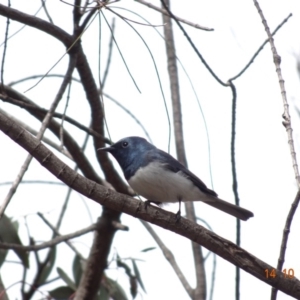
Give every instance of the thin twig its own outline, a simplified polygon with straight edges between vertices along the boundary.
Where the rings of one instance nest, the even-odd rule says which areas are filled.
[[[138,90],[140,94],[141,92],[128,66],[120,48],[119,47],[117,42],[112,31],[112,29],[107,20],[107,19],[102,11],[100,11],[110,31],[112,35],[113,40],[116,46],[121,58],[128,73],[137,90]]]
[[[47,225],[53,231],[53,235],[55,235],[58,237],[56,238],[61,237],[60,233],[58,231],[42,214],[38,212],[37,214]],[[78,255],[81,259],[85,259],[79,251],[73,246],[71,242],[68,241],[68,239],[65,239],[64,242]],[[94,223],[88,227],[90,230],[91,231],[96,229],[97,228]],[[93,227],[93,229],[90,228]],[[88,228],[84,229],[85,230]],[[56,239],[55,237],[54,240]],[[40,245],[35,245],[38,246]],[[45,246],[44,248],[46,248]]]
[[[211,187],[213,188],[212,170],[211,167],[211,160],[210,141],[208,131],[207,123],[205,117],[204,112],[201,106],[199,98],[197,94],[193,83],[188,73],[184,67],[183,63],[182,63],[177,55],[176,54],[176,58],[185,74],[191,86],[193,92],[195,96],[200,112],[202,116],[206,134],[207,139],[208,151],[208,159],[209,171],[210,175]],[[122,7],[118,7],[116,8],[121,9],[129,12],[137,16],[146,22],[146,23],[151,24],[147,19],[133,11]],[[163,35],[156,29],[158,28],[153,27],[153,28],[160,37],[165,41],[165,39]],[[149,138],[148,133],[145,133],[150,141],[151,141],[150,136]]]
[[[62,206],[60,214],[57,221],[56,230],[59,230],[61,224],[64,216],[67,209],[70,197],[73,190],[73,189],[69,187],[67,193],[63,206]],[[85,139],[82,147],[80,148],[83,154],[86,148],[89,136],[88,132],[85,137]],[[73,171],[75,171],[77,172],[79,168],[77,163]],[[88,212],[90,216],[90,212],[88,210]]]
[[[290,232],[291,224],[296,211],[299,204],[300,198],[300,191],[299,189],[294,200],[292,204],[286,220],[285,226],[283,231],[283,235],[280,250],[280,254],[278,260],[277,266],[277,270],[282,270],[284,262],[285,253],[286,253],[288,237]],[[271,296],[271,300],[276,300],[277,294],[277,289],[273,287],[272,289]]]
[[[70,60],[68,68],[66,75],[54,100],[51,106],[42,123],[40,131],[36,137],[39,141],[42,139],[43,135],[46,130],[48,125],[51,120],[53,113],[62,97],[67,86],[71,79],[72,74],[76,64],[76,56],[70,56]],[[27,170],[32,159],[32,156],[29,154],[24,162],[18,175],[3,202],[0,208],[0,218],[1,218],[7,206],[12,198],[18,187],[18,186]]]
[[[216,266],[217,262],[216,258],[216,254],[212,252],[210,250],[207,255],[204,257],[204,261],[206,262],[211,253],[213,254],[213,263],[211,275],[211,279],[210,294],[209,299],[212,300],[214,299],[213,295],[214,295],[215,282],[216,272]],[[203,222],[208,228],[209,230],[213,232],[213,230],[209,223],[204,220],[204,219],[197,217],[197,221]]]
[[[64,186],[66,185],[59,181],[55,182],[57,181],[51,181],[35,180],[21,180],[23,181],[19,184],[40,184],[53,185],[57,185]],[[0,182],[0,186],[9,185],[10,185],[14,182],[10,181],[5,181],[7,182]]]
[[[206,31],[214,31],[214,29],[212,28],[205,27],[181,18],[177,16],[174,16],[178,21],[186,24],[195,28],[200,29]],[[151,3],[147,2],[143,0],[134,0],[137,2],[155,10],[167,16],[169,16],[168,12],[167,11],[156,6]]]
[[[0,243],[0,249],[11,249],[15,250],[32,251],[37,251],[55,246],[60,243],[69,241],[71,239],[81,236],[97,229],[97,224],[93,224],[85,228],[66,235],[59,235],[53,239],[49,241],[36,245],[25,246],[17,244],[5,243]],[[51,229],[53,228],[55,227],[51,227]]]
[[[0,94],[0,99],[18,106],[22,108],[26,108],[29,112],[31,110],[30,109],[42,112],[46,114],[47,110],[36,105],[32,103],[28,103],[24,101],[22,100],[24,99],[15,99],[6,95]],[[105,138],[100,134],[92,129],[85,126],[73,119],[67,116],[65,116],[65,121],[66,121],[82,130],[99,139],[103,140],[106,144],[111,144],[111,141],[109,139]],[[54,111],[53,116],[53,117],[58,118],[62,118],[63,114],[55,112]]]
[[[254,54],[250,60],[244,68],[236,75],[228,80],[228,81],[232,81],[236,79],[242,75],[249,67],[254,61],[255,59],[262,50],[264,47],[269,41],[269,39],[266,39],[264,42],[258,49]],[[291,12],[276,28],[273,32],[272,35],[273,37],[277,32],[289,19],[292,15]]]
[[[194,292],[192,288],[178,265],[173,254],[166,246],[150,225],[146,222],[140,219],[141,222],[148,232],[152,237],[155,241],[161,250],[163,254],[166,259],[170,264],[177,276],[180,281],[191,299],[193,299],[193,294]]]
[[[112,52],[114,43],[113,42],[113,38],[115,30],[115,18],[113,18],[111,27],[112,31],[110,37],[110,39],[108,47],[108,55],[105,70],[102,79],[100,89],[100,93],[103,91],[106,81],[111,64]],[[99,47],[99,52],[100,52],[101,46],[100,44]],[[100,63],[100,53],[99,54],[99,65]],[[100,65],[99,67],[99,77],[100,75]]]
[[[282,75],[280,66],[281,58],[278,54],[275,45],[274,40],[272,36],[266,20],[263,13],[257,0],[254,0],[254,4],[260,16],[266,32],[267,33],[273,56],[273,60],[276,68],[276,72],[278,77],[283,103],[284,108],[283,119],[283,124],[286,130],[288,137],[288,143],[290,147],[290,151],[294,172],[298,187],[298,190],[300,187],[300,179],[298,166],[294,144],[292,132],[291,122],[291,118],[289,113],[289,109],[284,82]],[[288,236],[290,231],[292,220],[298,206],[300,199],[300,191],[299,189],[297,195],[293,202],[287,218],[285,226],[282,240],[280,253],[277,266],[277,270],[281,271],[284,263],[286,248],[287,248]],[[275,300],[277,297],[277,289],[273,286],[271,294],[271,300]]]
[[[68,107],[70,99],[71,88],[72,84],[72,80],[71,80],[68,87],[68,91],[66,99],[66,102],[63,114],[61,119],[60,132],[60,140],[61,144],[60,147],[62,151],[64,148],[64,127],[63,127],[66,116],[66,114]]]
[[[141,128],[145,134],[147,138],[151,143],[152,141],[152,140],[147,130],[141,122],[133,113],[124,106],[118,101],[116,99],[105,93],[103,93],[104,96],[109,99],[126,112]]]
[[[6,53],[7,49],[8,35],[10,22],[10,18],[7,18],[5,34],[4,46],[3,51],[1,66],[1,88],[3,91],[4,81],[4,68]],[[10,0],[8,2],[8,8],[12,7],[11,6]]]
[[[46,0],[41,0],[42,4],[42,6],[47,17],[50,23],[54,25],[54,23],[50,15],[46,6]]]
[[[168,152],[170,152],[171,134],[171,123],[168,109],[163,87],[159,72],[157,67],[156,62],[150,48],[149,47],[145,40],[139,32],[125,19],[120,15],[118,13],[118,15],[126,24],[132,28],[142,41],[148,51],[149,54],[153,63],[158,81],[160,90],[162,96],[165,109],[167,117],[168,125]],[[107,9],[114,13],[116,13],[109,8]]]
[[[31,80],[43,77],[46,74],[37,74],[39,75],[34,75],[22,78],[18,80],[12,81],[11,82],[7,84],[7,86],[12,87],[14,85],[24,82],[28,80]],[[59,77],[57,78],[62,78],[66,75],[60,74],[47,74],[46,78],[47,77],[48,78],[55,77],[53,78]],[[74,77],[72,77],[72,81],[74,81],[78,83],[80,83],[82,82],[78,79]]]
[[[275,65],[280,87],[283,103],[284,108],[283,119],[283,124],[286,129],[288,137],[288,143],[290,147],[290,152],[294,171],[296,180],[299,188],[300,188],[300,179],[298,166],[294,144],[292,132],[291,122],[291,118],[289,112],[289,107],[286,95],[285,85],[280,66],[281,61],[281,57],[279,56],[275,47],[275,44],[266,20],[260,7],[258,1],[254,0],[254,3],[262,20],[262,22],[267,33],[271,47],[271,49],[273,56],[273,60]]]
[[[8,40],[10,39],[24,29],[27,25],[26,24],[24,25],[8,37],[7,40]],[[39,6],[41,7],[36,11],[37,12],[32,15],[35,16],[36,16],[43,7],[43,5]],[[0,44],[0,47],[5,43],[6,39],[5,40],[5,41]]]
[[[172,104],[173,116],[173,122],[176,151],[178,160],[185,166],[187,167],[187,161],[185,151],[183,130],[182,115],[181,102],[179,88],[179,79],[176,59],[174,35],[170,16],[162,14],[163,23],[165,23],[164,30],[165,41],[167,60],[168,71]],[[193,299],[206,299],[206,278],[202,248],[192,241],[192,250],[194,261],[194,268],[196,275],[196,286],[192,291]],[[196,218],[194,206],[193,202],[185,202],[186,217],[192,221],[196,222]],[[170,8],[170,0],[165,0],[163,6]]]
[[[102,27],[101,14],[98,14],[99,27],[99,31],[98,52],[98,75],[99,91],[99,96],[101,104],[102,104],[103,118],[104,125],[106,129],[109,140],[113,141],[112,140],[106,116],[106,112],[105,105],[103,97],[103,92],[105,84],[106,78],[107,78],[111,63],[111,57],[112,53],[113,41],[115,29],[115,18],[113,18],[112,23],[112,28],[110,36],[109,49],[108,57],[104,75],[104,83],[102,83],[101,74],[101,63],[102,55],[101,57],[102,36]],[[92,126],[92,121],[91,124]]]
[[[183,33],[184,35],[187,39],[191,46],[194,50],[201,61],[210,73],[216,80],[219,83],[223,86],[228,86],[228,84],[222,81],[215,73],[208,64],[200,53],[198,49],[195,45],[190,37],[186,31],[180,23],[168,8],[163,0],[161,0],[161,2],[166,10],[172,18],[173,19],[174,19],[176,23]]]
[[[229,82],[232,93],[232,107],[231,130],[231,158],[232,176],[233,180],[232,187],[234,195],[236,205],[239,206],[240,201],[238,191],[238,184],[236,168],[235,150],[236,124],[236,112],[237,96],[236,89],[234,85],[230,80]],[[236,268],[235,291],[235,300],[239,300],[240,298],[240,270],[237,266]],[[240,219],[236,218],[236,242],[238,246],[240,246],[241,240],[241,228]]]

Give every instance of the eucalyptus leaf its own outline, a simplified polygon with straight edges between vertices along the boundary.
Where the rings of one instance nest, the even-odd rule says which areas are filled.
[[[143,283],[141,277],[138,267],[134,259],[131,259],[132,261],[134,273],[140,285],[145,293],[146,293],[146,291]]]
[[[155,247],[150,247],[146,248],[140,251],[142,252],[146,252],[151,251],[157,248]]]
[[[56,245],[49,250],[50,252],[50,256],[48,261],[46,265],[43,269],[38,281],[38,286],[40,286],[44,284],[49,276],[52,270],[55,263],[56,255]]]
[[[76,254],[74,258],[72,267],[73,273],[73,277],[75,281],[75,285],[78,287],[82,274],[82,265],[81,258]]]
[[[108,290],[111,299],[112,298],[114,300],[128,300],[128,299],[125,292],[121,286],[120,286],[118,282],[111,279],[107,277],[106,278]]]
[[[15,244],[22,245],[21,241],[18,235],[16,228],[10,218],[9,218],[4,214],[0,220],[0,240],[5,243],[11,243]],[[29,268],[28,252],[18,249],[15,250],[13,250],[20,259],[25,267]]]
[[[62,286],[48,292],[52,298],[52,299],[59,300],[66,300],[71,298],[71,296],[75,293],[74,290],[67,286]]]
[[[69,287],[75,291],[76,291],[76,286],[75,284],[69,276],[59,267],[57,267],[57,271],[60,277],[68,286]]]
[[[5,260],[6,256],[8,252],[8,250],[6,249],[0,249],[0,268]]]

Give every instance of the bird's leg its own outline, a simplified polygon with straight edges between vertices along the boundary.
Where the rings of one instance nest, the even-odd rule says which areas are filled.
[[[159,206],[161,203],[162,202],[151,201],[153,200],[148,200],[144,202],[144,206],[146,211],[148,207],[151,203],[154,203]]]
[[[181,200],[182,202],[181,198],[178,198],[179,208],[178,212],[175,214],[175,221],[176,223],[180,220],[181,216]]]
[[[152,201],[148,200],[144,202],[144,207],[146,211],[148,207],[151,203],[151,202]]]

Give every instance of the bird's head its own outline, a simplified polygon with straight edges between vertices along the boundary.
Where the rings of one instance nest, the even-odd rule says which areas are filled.
[[[138,159],[142,159],[142,158],[146,151],[156,147],[151,144],[144,138],[134,136],[132,137],[123,138],[111,146],[98,149],[99,150],[108,152],[112,154],[118,162],[124,172],[130,165],[136,164]]]

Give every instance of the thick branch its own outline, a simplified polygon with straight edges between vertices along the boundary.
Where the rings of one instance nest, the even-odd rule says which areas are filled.
[[[88,258],[86,264],[78,289],[76,292],[75,300],[87,300],[94,299],[97,293],[103,274],[103,270],[107,269],[107,257],[108,257],[113,238],[116,231],[116,227],[114,226],[113,221],[119,221],[120,213],[108,209],[104,209],[103,213],[98,223],[97,229],[95,232],[95,234],[92,247]]]
[[[266,278],[265,273],[266,269],[271,270],[274,268],[267,264],[230,241],[225,239],[197,224],[184,218],[176,223],[174,214],[152,206],[149,206],[146,212],[140,201],[106,188],[78,174],[66,165],[34,137],[29,133],[23,130],[14,122],[5,116],[0,112],[0,130],[2,131],[27,151],[55,176],[73,189],[100,204],[105,206],[110,209],[119,212],[123,212],[154,224],[185,237],[207,248],[231,263],[251,274],[260,280],[297,299],[300,299],[300,281],[295,278],[287,279],[282,272],[278,271],[276,278]]]

